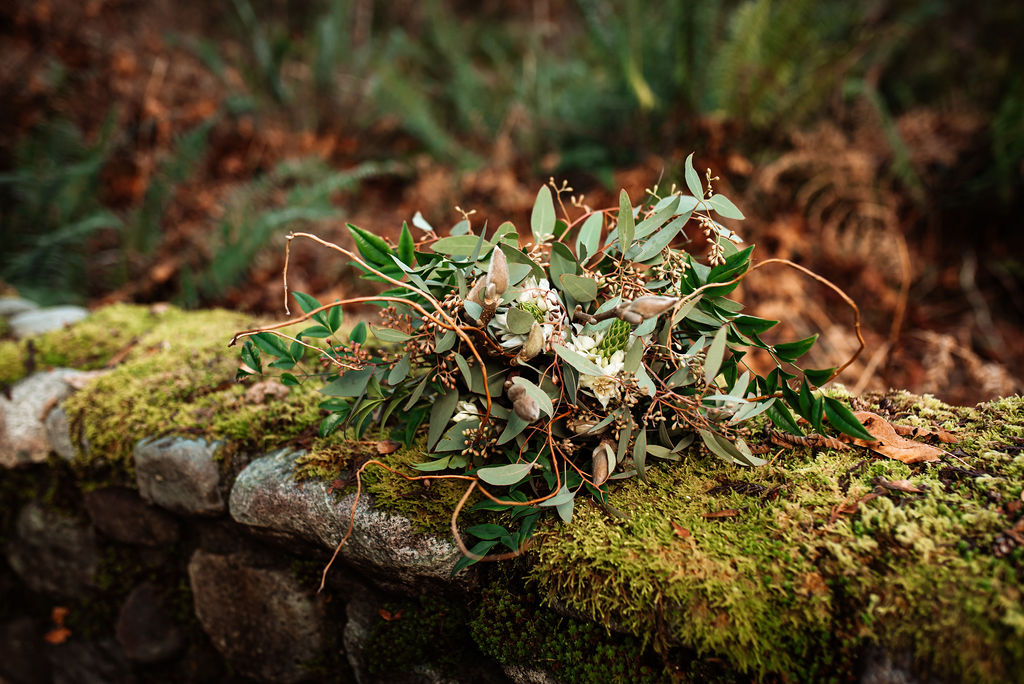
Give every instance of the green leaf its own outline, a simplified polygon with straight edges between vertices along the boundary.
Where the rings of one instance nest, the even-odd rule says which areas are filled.
[[[403,354],[395,364],[388,376],[387,383],[392,386],[396,385],[403,381],[408,376],[410,369],[410,364],[409,355]]]
[[[404,332],[390,328],[375,326],[371,326],[371,330],[376,339],[382,342],[399,343],[409,340],[412,336]]]
[[[441,238],[429,246],[432,250],[437,253],[445,254],[452,257],[459,257],[468,258],[472,256],[476,253],[478,258],[485,256],[489,253],[491,247],[490,243],[484,242],[484,248],[477,254],[477,250],[480,245],[481,236],[471,235],[463,235],[459,236]]]
[[[659,255],[672,241],[680,231],[683,226],[689,219],[689,214],[678,217],[666,225],[643,244],[635,254],[628,255],[635,261],[640,262],[647,261]]]
[[[513,439],[521,433],[528,423],[513,412],[509,417],[502,433],[497,440],[497,444],[501,445],[505,444]]]
[[[333,333],[328,329],[322,326],[316,325],[318,326],[312,326],[301,331],[296,337],[300,338],[304,337],[309,338],[327,338]]]
[[[599,247],[604,221],[604,217],[603,212],[596,212],[587,217],[580,229],[576,242],[576,251],[579,259],[582,263],[595,255]]]
[[[562,505],[572,500],[575,496],[575,492],[569,490],[565,484],[563,484],[554,497],[546,500],[536,505],[543,507],[554,507]]]
[[[798,341],[774,345],[773,350],[780,359],[791,363],[794,362],[811,348],[819,336],[816,334]]]
[[[397,257],[404,263],[410,266],[415,266],[415,247],[414,240],[408,227],[407,223],[403,221],[403,225],[398,244],[397,253]]]
[[[692,195],[697,198],[704,198],[704,189],[697,173],[693,165],[693,152],[685,159],[685,180],[687,187]]]
[[[597,282],[591,278],[583,276],[579,276],[567,273],[563,273],[560,277],[561,288],[571,297],[576,301],[580,303],[584,303],[596,299],[598,288]]]
[[[334,412],[329,414],[321,421],[318,433],[320,437],[327,437],[344,421],[347,416],[347,412],[343,413]]]
[[[390,266],[392,262],[390,256],[393,252],[385,240],[369,232],[350,224],[346,225],[360,254],[369,264],[379,267]]]
[[[836,369],[836,367],[825,369],[808,369],[804,370],[804,375],[812,385],[819,387],[829,381]]]
[[[432,373],[427,371],[423,376],[403,408],[403,410],[408,411],[418,402],[429,382]]]
[[[459,397],[458,389],[451,389],[438,398],[431,408],[428,436],[427,449],[431,450],[443,434],[450,420],[454,414]]]
[[[632,244],[635,234],[635,223],[632,206],[627,192],[623,188],[620,192],[619,212],[617,218],[617,233],[621,250],[624,254]]]
[[[257,373],[262,373],[262,364],[259,351],[252,341],[246,339],[241,352],[241,357],[243,362],[250,368]]]
[[[640,366],[645,349],[642,339],[636,338],[626,354],[623,364],[623,370],[628,373],[635,374]]]
[[[301,309],[303,313],[307,313],[321,306],[320,302],[315,298],[308,294],[296,291],[292,291],[292,295]],[[317,318],[318,322],[324,323],[326,321],[321,321]]]
[[[297,386],[301,384],[297,378],[293,375],[289,373],[283,373],[281,376],[281,381],[283,385],[288,386]]]
[[[550,417],[553,415],[553,406],[551,398],[542,390],[536,385],[530,381],[520,376],[518,376],[512,379],[513,384],[523,387],[527,394],[536,401],[541,411]]]
[[[320,389],[321,393],[329,396],[340,397],[358,397],[364,393],[373,373],[373,367],[368,367],[361,369],[347,371]]]
[[[579,269],[575,257],[567,246],[563,243],[559,242],[554,242],[552,246],[550,257],[550,272],[552,280],[556,283],[560,283],[561,276],[564,274],[576,274]]]
[[[528,334],[536,320],[532,313],[514,306],[509,308],[506,317],[507,326],[510,332],[517,334]]]
[[[603,375],[605,374],[603,369],[584,357],[560,344],[553,344],[552,347],[558,356],[568,363],[581,373],[589,375]]]
[[[737,208],[735,204],[724,195],[716,194],[707,200],[708,204],[720,215],[726,218],[741,220],[745,218],[742,212]]]
[[[535,243],[542,243],[546,235],[554,234],[556,215],[552,195],[548,186],[544,185],[539,189],[531,214],[531,231]]]
[[[476,472],[479,479],[489,484],[497,486],[510,486],[519,482],[527,476],[534,466],[534,463],[519,463],[501,466],[493,466],[481,468]]]
[[[634,442],[633,457],[634,465],[638,474],[643,482],[648,483],[646,472],[646,464],[647,444],[646,431],[642,426]]]
[[[767,415],[775,426],[785,432],[799,436],[804,434],[789,409],[782,402],[775,402],[767,411]]]
[[[495,540],[486,540],[478,543],[471,548],[470,552],[478,556],[483,556],[492,548],[499,543]],[[462,556],[452,569],[452,576],[464,568],[479,562],[474,558],[467,556]]]
[[[343,311],[341,306],[338,305],[331,308],[327,311],[327,326],[332,332],[337,332],[342,323],[343,317]]]
[[[456,334],[454,330],[449,330],[440,335],[435,334],[435,349],[436,353],[443,353],[449,351],[454,345],[456,341]]]
[[[741,314],[732,320],[733,325],[743,334],[748,336],[755,335],[759,335],[773,327],[779,323],[779,321],[767,319]]]
[[[290,358],[288,347],[284,341],[276,335],[266,332],[262,332],[255,335],[251,338],[257,347],[263,351],[273,356]]]
[[[830,424],[840,431],[852,437],[869,441],[876,441],[875,437],[869,433],[845,404],[827,395],[824,399],[824,410]]]
[[[456,364],[469,391],[473,391],[472,373],[471,372],[467,361],[460,353],[455,353],[454,356]]]
[[[723,460],[728,463],[734,463],[739,462],[738,457],[742,456],[735,446],[725,438],[707,430],[702,429],[698,431],[705,444],[712,453]]]
[[[365,343],[367,336],[367,325],[365,321],[360,321],[352,330],[349,335],[349,340],[354,343],[363,344]]]
[[[480,524],[466,528],[466,533],[470,534],[480,539],[490,540],[491,539],[499,539],[503,536],[510,533],[504,527],[494,524]]]
[[[705,368],[705,383],[709,385],[713,383],[718,373],[724,358],[724,353],[726,346],[728,330],[728,326],[722,326],[717,331],[709,347],[706,355],[704,364]]]
[[[634,239],[639,240],[647,237],[653,233],[674,215],[675,215],[680,202],[680,198],[677,194],[668,198],[668,202],[663,205],[660,202],[653,214],[636,225]],[[687,217],[689,217],[689,213],[684,211]]]
[[[444,470],[449,468],[452,456],[446,456],[441,458],[423,463],[412,464],[412,467],[417,470],[423,472],[435,472]]]

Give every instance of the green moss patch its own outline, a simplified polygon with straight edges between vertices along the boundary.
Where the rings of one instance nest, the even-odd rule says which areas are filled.
[[[262,400],[246,397],[246,386],[235,382],[235,373],[239,363],[236,351],[225,346],[232,333],[252,323],[241,316],[221,311],[186,313],[173,309],[159,318],[131,347],[120,365],[98,378],[65,402],[74,435],[88,444],[88,454],[80,454],[79,465],[105,464],[130,474],[134,445],[143,438],[172,434],[192,434],[226,442],[225,457],[241,451],[260,453],[315,433],[320,414],[317,407],[320,397],[313,383],[291,388],[287,397]]]
[[[1002,504],[1019,498],[1024,477],[1024,457],[1006,445],[1023,428],[1020,397],[987,404],[976,410],[935,406],[903,411],[918,418],[941,413],[946,427],[961,431],[961,447],[939,463],[910,466],[856,449],[841,451],[778,450],[769,466],[753,469],[725,465],[708,455],[693,451],[682,464],[652,470],[649,486],[631,480],[611,493],[610,502],[630,516],[626,521],[610,519],[598,506],[578,506],[571,524],[540,530],[530,577],[549,598],[599,622],[652,641],[661,651],[675,643],[723,656],[738,669],[751,674],[788,673],[815,680],[853,658],[866,643],[881,642],[891,649],[910,649],[919,665],[937,672],[954,672],[973,680],[1003,681],[1024,666],[1024,610],[1021,603],[1022,560],[1019,550],[1001,559],[993,554],[993,542],[1020,515]],[[879,497],[857,503],[882,481],[910,480],[923,494],[885,490]]]

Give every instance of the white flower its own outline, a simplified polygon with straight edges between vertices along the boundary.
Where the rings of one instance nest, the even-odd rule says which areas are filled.
[[[538,280],[531,275],[520,285],[521,291],[511,305],[526,304],[536,308],[542,314],[541,326],[544,337],[545,348],[562,316],[562,307],[557,295],[551,288],[549,282],[545,279]],[[501,346],[508,349],[514,349],[522,346],[528,338],[528,333],[513,333],[508,330],[507,317],[507,310],[495,315],[491,323],[496,334],[501,340]]]
[[[458,424],[460,422],[480,417],[480,412],[478,407],[471,401],[460,401],[457,405],[457,411],[450,421],[454,424]]]
[[[619,383],[617,376],[624,368],[625,350],[618,350],[608,357],[600,353],[599,346],[604,337],[604,331],[593,337],[588,335],[578,335],[568,342],[567,346],[580,354],[603,370],[604,375],[580,374],[579,381],[579,387],[589,391],[601,403],[602,407],[606,408],[610,400],[618,397]]]

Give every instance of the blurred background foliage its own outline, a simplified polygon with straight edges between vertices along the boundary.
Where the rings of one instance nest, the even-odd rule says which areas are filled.
[[[693,150],[750,217],[741,230],[764,256],[796,257],[855,293],[866,312],[881,359],[865,361],[861,376],[921,388],[988,383],[986,392],[1016,391],[1024,304],[1019,218],[1024,178],[1024,47],[1018,36],[1022,12],[1011,3],[973,3],[962,0],[718,0],[630,3],[623,0],[538,0],[511,4],[492,0],[233,0],[229,3],[116,0],[15,0],[0,9],[0,98],[0,284],[42,303],[170,300],[189,306],[221,305],[277,312],[283,234],[304,227],[343,241],[346,220],[389,236],[419,209],[437,226],[455,223],[454,204],[479,210],[478,218],[524,225],[537,186],[550,176],[566,179],[593,204],[607,203],[621,185],[639,202],[646,188],[679,180],[682,159]],[[806,303],[824,296],[814,289],[763,279],[747,286],[746,299],[768,310],[795,306],[804,310],[807,330],[826,328],[832,309]],[[322,294],[344,290],[347,272],[328,255],[303,254],[295,287]],[[901,349],[923,359],[922,344],[936,358],[900,375],[893,367]]]

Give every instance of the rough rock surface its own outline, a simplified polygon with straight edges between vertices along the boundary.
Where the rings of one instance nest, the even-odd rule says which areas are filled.
[[[75,375],[78,371],[67,369],[56,369],[52,371],[37,373],[14,384],[9,399],[0,394],[0,466],[10,468],[18,465],[45,461],[51,449],[44,422],[47,413],[61,400],[71,393],[72,389],[65,380]]]
[[[116,637],[124,652],[126,658],[132,661],[149,664],[168,659],[179,651],[183,642],[181,633],[169,615],[165,605],[164,598],[157,586],[149,582],[144,582],[131,591],[121,608],[116,625]]]
[[[67,414],[62,407],[57,406],[48,413],[44,421],[44,429],[51,448],[59,456],[70,463],[76,457],[76,450],[70,435],[70,426]]]
[[[15,337],[23,338],[59,329],[79,321],[88,316],[88,311],[82,307],[72,306],[57,306],[25,311],[11,317],[9,322]]]
[[[91,585],[99,563],[99,554],[93,529],[85,522],[62,514],[37,502],[32,502],[25,505],[18,514],[14,536],[8,543],[5,550],[8,564],[33,591],[72,597]]]
[[[159,509],[146,504],[135,491],[124,487],[107,487],[86,492],[83,496],[85,508],[96,528],[104,534],[119,542],[149,546],[163,546],[173,544],[179,537],[179,525],[173,517]]]
[[[214,645],[241,673],[262,681],[289,683],[309,679],[309,666],[321,653],[326,638],[322,604],[288,569],[255,566],[241,553],[221,555],[199,550],[192,555],[188,568],[197,617]]]
[[[219,470],[213,458],[220,444],[198,439],[187,439],[176,437],[167,437],[154,440],[144,440],[137,445],[134,452],[134,459],[137,485],[143,499],[176,513],[188,515],[217,515],[224,512],[226,507],[219,489]]]
[[[39,647],[47,627],[41,620],[26,617],[13,620],[0,626],[0,680],[14,684],[31,684],[50,680],[49,666],[44,654]]]
[[[317,480],[298,483],[292,477],[295,460],[300,452],[281,451],[255,460],[242,471],[236,480],[230,496],[230,514],[239,523],[311,541],[329,548],[336,547],[348,530],[355,494],[339,498],[328,491],[327,483]],[[363,571],[372,582],[385,589],[405,593],[420,591],[424,580],[429,582],[467,584],[473,573],[462,573],[454,580],[450,580],[451,569],[462,555],[453,544],[432,536],[414,533],[412,523],[402,516],[374,509],[371,496],[364,493],[358,501],[351,535],[342,548],[341,557]]]
[[[140,680],[132,672],[129,664],[120,651],[118,644],[112,638],[94,642],[75,639],[70,639],[64,643],[50,648],[47,654],[52,670],[52,684],[109,684],[115,682],[119,684],[132,684]]]

